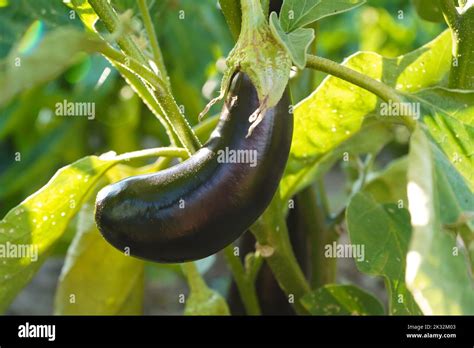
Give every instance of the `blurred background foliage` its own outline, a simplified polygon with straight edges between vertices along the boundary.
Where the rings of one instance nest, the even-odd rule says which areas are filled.
[[[76,63],[57,79],[26,91],[0,109],[0,215],[4,216],[9,210],[45,184],[59,168],[87,155],[103,153],[112,150],[118,153],[169,144],[162,126],[106,59],[97,55],[92,56],[84,55]],[[191,124],[197,124],[197,116],[209,100],[217,94],[225,58],[233,46],[233,40],[216,0],[151,0],[151,14],[159,40],[175,97]],[[359,50],[374,51],[391,58],[410,51],[429,41],[445,29],[446,25],[424,21],[418,17],[410,0],[368,0],[366,4],[352,11],[323,19],[318,25],[317,44],[313,49],[317,54],[339,62]],[[66,25],[83,28],[79,17],[71,18],[71,11],[61,0],[0,0],[0,67],[5,64],[4,59],[16,44],[24,50],[33,50],[44,35],[58,26]],[[85,117],[55,117],[55,104],[66,99],[70,101],[90,101],[95,103],[95,120],[89,120]],[[296,103],[316,88],[326,75],[312,71],[296,73],[292,81],[292,92]],[[147,275],[165,280],[176,281],[174,265],[147,268]],[[139,11],[134,0],[111,0],[113,6],[121,13],[130,8],[139,19]],[[207,276],[210,286],[225,291],[229,278]],[[67,233],[57,248],[57,254],[64,254],[74,232]],[[141,46],[147,47],[146,36],[142,27],[137,32]],[[153,297],[149,300],[166,306],[164,301]],[[329,188],[328,193],[341,191],[339,187]]]

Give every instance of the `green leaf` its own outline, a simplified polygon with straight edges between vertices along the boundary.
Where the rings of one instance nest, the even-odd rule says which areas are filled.
[[[88,156],[60,169],[43,188],[27,198],[19,205],[12,209],[0,222],[0,245],[19,250],[20,248],[30,250],[29,254],[20,255],[21,257],[5,256],[0,264],[0,311],[4,311],[15,296],[31,279],[65,231],[70,222],[90,195],[92,190],[104,174],[113,166],[129,158],[138,157],[136,153],[126,154],[118,156],[110,152],[99,157],[95,156]],[[175,156],[175,151],[165,148],[154,150],[156,155]]]
[[[286,32],[290,32],[298,28],[303,27],[311,23],[319,20],[325,17],[348,11],[365,3],[365,0],[296,0],[284,0],[280,13],[280,20],[282,28]]]
[[[443,229],[441,221],[441,210],[439,194],[436,189],[436,174],[433,156],[430,143],[427,137],[421,129],[417,128],[412,136],[410,144],[407,193],[413,231],[407,257],[406,276],[407,285],[424,314],[445,315],[457,315],[474,314],[474,283],[466,262],[463,250],[458,250],[454,236]]]
[[[343,285],[329,284],[317,289],[306,295],[301,299],[303,306],[313,315],[384,315],[384,310],[381,303],[374,296],[355,286],[351,285]]]
[[[55,314],[64,315],[137,315],[142,314],[143,304],[144,271],[144,261],[128,256],[117,250],[105,241],[98,231],[93,219],[95,207],[91,204],[85,204],[79,214],[76,235],[69,248],[59,280],[58,286],[55,296]]]
[[[57,240],[61,237],[68,224],[80,208],[81,204],[87,197],[92,188],[103,174],[117,162],[108,160],[104,161],[95,156],[89,156],[59,170],[43,188],[30,196],[18,206],[12,209],[0,222],[0,245],[8,243],[13,246],[29,246],[32,251],[37,250],[38,260],[27,257],[19,258],[5,257],[0,265],[0,310],[3,311],[21,288],[27,284],[45,259]]]
[[[355,259],[357,268],[364,273],[384,277],[389,297],[389,314],[404,315],[416,315],[421,313],[405,283],[405,258],[408,248],[411,231],[409,215],[407,209],[399,209],[395,204],[379,204],[370,196],[364,193],[357,193],[351,199],[346,212],[347,226],[352,244],[361,245],[365,248],[365,260]]]
[[[474,208],[474,196],[464,179],[442,152],[435,144],[431,144],[431,149],[434,160],[436,190],[439,194],[439,203],[441,207],[441,219],[443,224],[450,225],[458,223],[463,217],[468,215]],[[405,156],[401,158],[391,162],[383,171],[370,174],[367,179],[367,183],[364,187],[364,193],[370,193],[379,203],[401,203],[402,207],[406,207],[408,201],[406,192],[407,182],[408,156]],[[474,231],[474,219],[470,219],[465,221],[469,230]]]
[[[358,133],[332,148],[326,154],[317,156],[298,159],[291,157],[285,170],[284,176],[280,184],[280,196],[284,202],[289,200],[294,194],[308,185],[316,178],[327,172],[336,162],[346,156],[352,157],[367,153],[376,154],[393,138],[393,134],[388,126],[379,122],[367,122]]]
[[[198,271],[194,263],[183,264],[183,269],[186,275],[190,289],[190,294],[186,302],[184,314],[187,315],[229,315],[230,313],[228,306],[224,298],[218,293],[212,289],[208,288]]]
[[[6,59],[1,62],[0,69],[0,90],[2,90],[2,94],[0,94],[0,106],[4,106],[8,102],[17,94],[24,90],[54,79],[77,61],[77,54],[80,52],[94,52],[97,48],[98,42],[92,39],[87,33],[81,32],[75,29],[66,27],[62,27],[51,32],[40,38],[38,43],[34,46],[17,45],[10,53]]]
[[[294,133],[288,165],[282,182],[280,195],[287,199],[314,179],[318,173],[315,169],[320,159],[328,154],[345,141],[358,133],[365,118],[378,115],[378,101],[375,95],[365,90],[333,76],[328,76],[312,94],[295,106],[294,113]],[[408,54],[395,58],[385,58],[375,53],[369,52],[360,52],[348,58],[343,64],[368,76],[386,83],[402,91],[413,92],[441,82],[449,70],[451,63],[451,35],[449,31],[445,31],[433,41],[422,47]]]
[[[422,90],[415,94],[410,95],[409,99],[416,103],[420,103],[420,107],[423,121],[427,126],[430,134],[434,139],[456,169],[462,174],[471,190],[474,190],[474,91],[452,90],[440,87],[435,87]]]
[[[468,186],[465,180],[452,164],[435,144],[431,144],[432,155],[434,159],[435,173],[435,186],[439,196],[440,214],[441,220],[443,224],[459,232],[470,254],[471,263],[474,267],[474,219],[471,214],[474,209],[474,194]],[[379,203],[395,203],[397,206],[406,207],[408,202],[406,191],[407,181],[408,157],[406,156],[390,163],[383,171],[369,175],[367,179],[367,183],[364,187],[364,193],[370,193]]]
[[[292,145],[291,153],[298,157],[309,156],[315,154],[325,153],[339,143],[353,135],[360,127],[365,116],[373,114],[377,108],[377,97],[371,93],[350,83],[329,75],[312,94],[295,106],[295,135]],[[395,58],[385,58],[373,52],[360,52],[348,58],[343,64],[370,77],[384,82],[402,91],[413,92],[440,82],[450,69],[451,55],[450,47],[451,39],[450,32],[446,31],[430,43],[406,55]]]
[[[474,212],[474,195],[472,191],[468,186],[465,180],[436,145],[431,144],[431,155],[433,156],[435,173],[434,177],[436,186],[435,187],[439,197],[440,213],[441,220],[443,224],[455,224],[461,220],[463,215]],[[474,218],[464,221],[470,230],[474,233]]]
[[[272,12],[270,16],[270,27],[275,38],[285,47],[293,62],[299,69],[304,69],[306,64],[306,58],[307,50],[311,43],[315,39],[314,29],[306,28],[299,28],[287,34],[282,29],[276,13]]]
[[[422,19],[433,22],[443,22],[444,19],[440,4],[441,0],[412,0],[418,14]]]
[[[374,199],[380,203],[402,203],[403,207],[407,205],[406,186],[406,175],[408,164],[408,157],[403,157],[393,161],[383,170],[379,172],[370,174],[367,178],[367,183],[364,187],[364,192],[369,193],[374,197]]]

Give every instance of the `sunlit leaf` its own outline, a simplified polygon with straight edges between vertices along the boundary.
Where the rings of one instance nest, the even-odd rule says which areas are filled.
[[[315,172],[310,170],[322,157],[329,153],[341,143],[357,134],[365,118],[379,115],[379,102],[376,96],[365,90],[333,76],[328,76],[312,94],[295,106],[294,112],[295,116],[294,133],[287,170],[281,184],[281,196],[287,198],[309,183],[314,177]],[[450,68],[451,60],[451,35],[449,31],[445,31],[430,43],[406,55],[395,58],[385,58],[373,52],[360,52],[348,58],[343,64],[351,68],[394,87],[403,92],[414,92],[438,83],[443,80]]]
[[[19,205],[12,209],[0,222],[0,245],[6,247],[11,246],[15,249],[23,248],[31,252],[20,257],[9,257],[9,253],[1,256],[2,260],[0,264],[0,311],[4,310],[15,296],[31,279],[58,240],[63,234],[70,222],[90,195],[95,186],[108,169],[130,157],[128,154],[118,156],[108,154],[100,157],[94,156],[89,156],[60,169],[43,188],[27,198]],[[173,156],[175,152],[164,149],[160,154]]]
[[[280,183],[280,197],[286,202],[292,195],[311,183],[316,178],[325,173],[339,160],[346,156],[355,157],[362,154],[370,153],[376,155],[393,137],[390,128],[385,124],[374,122],[368,122],[358,133],[339,144],[326,154],[319,156],[309,157],[298,160],[290,159],[285,170],[284,178]]]
[[[89,30],[94,31],[94,26],[96,22],[97,22],[99,18],[95,12],[92,8],[87,0],[63,0],[64,3],[69,7],[75,10],[75,11],[80,17],[82,21]]]

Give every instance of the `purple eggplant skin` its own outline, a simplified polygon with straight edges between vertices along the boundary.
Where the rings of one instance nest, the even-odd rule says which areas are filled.
[[[234,77],[217,126],[206,144],[188,159],[179,164],[156,173],[131,177],[103,188],[97,195],[95,219],[99,230],[105,239],[116,248],[138,258],[161,263],[176,263],[192,261],[214,254],[235,240],[255,222],[269,204],[277,189],[288,158],[292,138],[293,117],[289,110],[290,98],[288,89],[278,104],[267,111],[263,121],[256,127],[251,135],[247,137],[249,125],[248,118],[259,106],[257,91],[246,74],[238,72]],[[256,163],[231,163],[220,160],[219,150],[238,150],[256,151]]]

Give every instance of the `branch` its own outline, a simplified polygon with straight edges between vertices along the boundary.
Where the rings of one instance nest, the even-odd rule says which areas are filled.
[[[160,73],[161,77],[165,82],[168,88],[170,88],[170,85],[167,73],[162,54],[157,37],[149,11],[145,0],[138,0],[138,4],[139,8],[147,34],[152,49],[154,61]]]
[[[100,52],[113,61],[122,67],[131,71],[146,80],[154,89],[159,104],[163,111],[166,120],[178,136],[181,142],[191,154],[200,147],[200,143],[188,122],[181,113],[173,97],[170,93],[164,81],[150,69],[142,64],[134,58],[128,57],[121,52],[114,49],[108,45],[101,45]]]
[[[207,286],[201,275],[198,270],[196,265],[195,262],[187,262],[181,264],[181,268],[186,278],[191,292],[194,291],[198,291],[200,288],[207,287]]]
[[[297,194],[295,198],[296,210],[302,226],[309,237],[311,253],[311,284],[312,288],[316,289],[326,284],[334,282],[336,277],[336,264],[335,259],[325,257],[324,252],[326,245],[331,243],[337,239],[338,235],[333,233],[333,230],[328,228],[327,224],[329,212],[326,205],[326,196],[323,184],[320,180],[316,185],[312,185]]]
[[[270,267],[280,287],[287,296],[294,295],[294,307],[297,313],[302,314],[308,314],[306,310],[300,302],[301,297],[310,291],[310,287],[297,261],[292,249],[285,220],[282,211],[280,199],[277,194],[263,215],[252,225],[251,230],[257,240],[259,246],[257,249],[264,258]]]
[[[108,45],[102,45],[101,48],[104,55],[120,64],[123,67],[132,71],[147,80],[152,84],[156,91],[156,97],[169,126],[174,130],[182,145],[188,150],[189,154],[194,153],[201,145],[186,119],[179,108],[169,90],[163,80],[148,68],[146,58],[142,51],[139,49],[132,37],[123,34],[118,40],[119,46],[127,55],[112,48]],[[120,22],[118,17],[115,11],[108,1],[94,0],[90,0],[89,2],[99,17],[104,23],[108,31],[112,33],[119,28]]]
[[[165,129],[167,135],[170,140],[171,144],[175,146],[182,144],[173,129],[172,125],[169,123],[169,119],[164,116],[160,106],[155,96],[140,78],[133,72],[117,63],[114,63],[111,59],[111,61],[123,77],[127,82],[140,97],[145,104],[150,110],[158,119]]]
[[[171,157],[186,158],[187,154],[186,150],[182,148],[170,147],[161,147],[157,148],[147,149],[125,153],[124,153],[113,158],[114,160],[121,161],[127,161],[135,159],[141,159],[151,157],[155,157],[162,156]]]
[[[114,9],[108,1],[100,0],[89,0],[90,5],[102,21],[109,32],[112,33],[116,32],[119,27],[120,23],[119,17]],[[121,49],[128,55],[138,60],[142,63],[146,63],[146,58],[134,40],[131,35],[122,35],[117,41]]]
[[[454,6],[453,1],[443,0],[441,3],[443,14],[451,30],[453,39],[453,59],[450,72],[449,81],[449,87],[455,89],[465,89],[470,90],[474,89],[474,66],[473,62],[474,56],[474,41],[473,37],[474,17],[474,4],[471,2],[463,4],[464,6],[460,13]]]
[[[224,248],[223,252],[239,291],[240,296],[246,310],[247,314],[252,315],[261,315],[261,310],[258,301],[258,299],[254,283],[246,273],[244,268],[239,258],[234,255],[233,249],[233,245],[231,244],[225,248]]]

